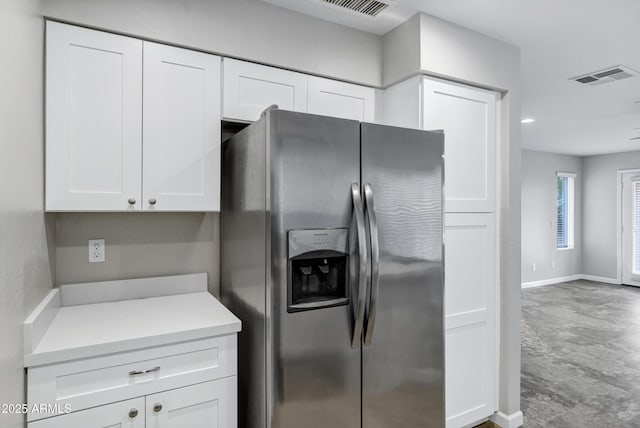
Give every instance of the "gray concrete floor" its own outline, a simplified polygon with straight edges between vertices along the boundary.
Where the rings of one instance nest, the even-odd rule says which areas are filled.
[[[522,408],[526,428],[548,427],[603,428],[640,427],[640,288],[611,285],[581,280],[523,290],[522,311]]]

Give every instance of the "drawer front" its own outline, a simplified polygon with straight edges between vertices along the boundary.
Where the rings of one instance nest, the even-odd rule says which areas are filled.
[[[33,368],[28,370],[28,402],[60,404],[59,408],[66,404],[74,411],[132,398],[235,375],[237,370],[236,334],[125,353]],[[37,420],[53,414],[29,414],[28,420]]]

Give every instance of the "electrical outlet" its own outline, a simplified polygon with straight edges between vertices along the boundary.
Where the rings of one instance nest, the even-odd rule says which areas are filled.
[[[552,259],[551,264],[552,269],[555,269],[556,267],[556,262],[557,261],[553,260]]]
[[[88,240],[88,250],[89,262],[93,263],[96,262],[105,262],[105,240],[103,239]]]
[[[536,268],[536,263],[532,263],[532,271],[534,271],[535,273],[537,266]]]

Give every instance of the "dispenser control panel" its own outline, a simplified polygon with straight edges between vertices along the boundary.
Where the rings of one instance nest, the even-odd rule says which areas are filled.
[[[348,229],[338,228],[336,229],[319,229],[291,230],[288,234],[288,287],[287,312],[296,312],[348,304],[349,300],[348,291]]]

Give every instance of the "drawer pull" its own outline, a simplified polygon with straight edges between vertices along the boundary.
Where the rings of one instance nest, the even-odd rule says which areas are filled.
[[[157,403],[153,406],[153,410],[155,413],[159,413],[162,409],[163,408],[162,404],[158,403]]]
[[[137,417],[139,413],[137,409],[133,408],[131,408],[128,414],[129,418],[133,419]]]
[[[130,376],[134,376],[139,375],[146,374],[159,371],[160,370],[160,366],[157,366],[152,369],[147,370],[143,371],[130,371],[129,374]]]

